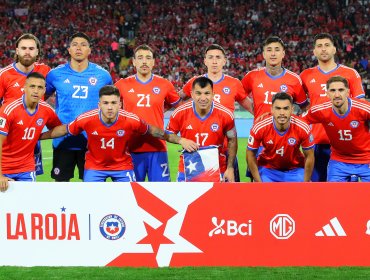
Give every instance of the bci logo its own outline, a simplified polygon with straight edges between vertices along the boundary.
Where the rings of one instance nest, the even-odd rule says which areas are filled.
[[[219,221],[217,217],[212,217],[212,222],[215,227],[216,228],[212,229],[209,233],[210,238],[214,235],[221,235],[234,236],[238,235],[247,236],[251,236],[252,234],[252,220],[248,220],[248,222],[240,223],[234,220],[230,220],[220,219]]]

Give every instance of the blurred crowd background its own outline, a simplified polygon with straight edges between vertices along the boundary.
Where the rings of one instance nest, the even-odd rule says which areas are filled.
[[[241,1],[237,0],[213,0],[185,1],[181,0],[143,1],[136,0],[124,1],[111,0],[101,1],[82,1],[48,0],[14,1],[0,1],[0,69],[12,63],[15,50],[15,41],[22,33],[29,32],[35,34],[42,42],[43,54],[41,61],[53,67],[68,61],[68,36],[77,31],[86,32],[93,40],[91,61],[100,64],[109,71],[115,81],[134,73],[131,61],[134,47],[146,42],[156,50],[156,66],[154,72],[170,80],[178,90],[192,76],[204,73],[203,54],[207,45],[214,43],[222,45],[227,51],[228,62],[224,72],[240,79],[250,70],[263,65],[262,50],[261,45],[264,39],[270,35],[280,36],[287,46],[284,66],[297,73],[316,64],[312,52],[313,35],[322,32],[327,32],[333,35],[337,42],[338,62],[356,69],[362,77],[367,97],[370,98],[369,31],[370,1],[332,0],[320,1],[306,0],[302,1],[290,0],[282,0],[278,1],[262,0]]]

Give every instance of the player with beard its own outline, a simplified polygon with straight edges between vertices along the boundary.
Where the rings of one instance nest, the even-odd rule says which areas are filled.
[[[317,58],[318,64],[317,66],[304,70],[300,76],[302,80],[304,89],[305,89],[309,97],[311,106],[319,105],[330,100],[329,99],[326,93],[326,83],[328,79],[334,76],[341,76],[347,79],[349,86],[349,93],[352,98],[364,98],[365,96],[360,75],[355,69],[339,64],[335,60],[335,56],[337,52],[335,45],[333,36],[327,33],[319,33],[314,38],[314,42],[313,55]],[[330,156],[330,142],[323,126],[320,123],[312,125],[312,133],[315,139],[315,164],[312,179],[312,181],[326,181],[327,177],[327,168]],[[357,178],[351,178],[357,181]]]
[[[23,96],[25,82],[28,74],[32,72],[37,72],[45,76],[50,71],[50,67],[38,61],[42,53],[40,41],[32,34],[26,33],[17,38],[16,44],[15,61],[11,64],[0,70],[0,99],[2,99],[2,104],[8,103]],[[36,175],[39,175],[43,174],[42,158],[41,146],[39,141],[35,147],[34,156],[35,154]]]
[[[326,84],[326,93],[331,100],[314,106],[304,115],[304,119],[309,123],[321,123],[330,141],[331,149],[330,159],[328,164],[327,177],[327,181],[332,182],[346,182],[353,181],[353,176],[360,177],[363,182],[370,182],[370,135],[369,131],[370,111],[370,102],[349,97],[350,93],[348,81],[344,77],[338,76],[334,76],[329,79]]]
[[[124,110],[134,113],[149,124],[162,128],[164,127],[164,106],[173,107],[179,106],[180,98],[171,82],[157,75],[153,75],[153,68],[155,63],[154,50],[147,45],[140,45],[134,50],[133,64],[137,72],[136,74],[116,82],[115,86],[119,89],[123,103]],[[156,138],[149,134],[139,135],[130,144],[130,150],[133,160],[135,173],[137,181],[145,181],[146,175],[149,181],[156,182],[165,181],[170,181],[170,176],[166,144],[164,140]]]
[[[292,115],[293,109],[293,101],[291,95],[284,92],[280,92],[272,96],[272,109],[271,107],[272,116],[256,122],[251,129],[248,142],[247,157],[247,162],[255,182],[306,182],[310,181],[314,163],[314,154],[313,150],[314,146],[313,138],[310,131],[309,125],[297,116]],[[256,154],[261,145],[264,148],[256,160]],[[303,153],[299,149],[302,148]]]

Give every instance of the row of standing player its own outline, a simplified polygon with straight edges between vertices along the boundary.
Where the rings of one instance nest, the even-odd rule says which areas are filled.
[[[305,88],[313,105],[319,103],[325,92],[325,82],[331,76],[340,74],[348,79],[350,83],[350,92],[353,97],[359,98],[364,96],[361,85],[361,79],[355,70],[335,63],[334,56],[336,51],[332,37],[327,34],[319,34],[314,41],[314,54],[318,59],[319,65],[302,73],[303,87],[299,76],[282,67],[282,61],[285,55],[283,42],[277,37],[270,37],[263,43],[263,55],[266,62],[266,67],[249,72],[242,81],[223,74],[223,68],[226,63],[226,57],[224,49],[217,45],[212,45],[207,48],[205,53],[204,62],[208,70],[206,76],[214,82],[215,100],[233,111],[235,101],[239,102],[241,106],[252,112],[250,100],[247,95],[252,96],[255,118],[270,109],[272,96],[277,92],[284,91],[292,95],[295,102],[304,108],[307,104]],[[68,123],[80,114],[96,107],[98,101],[96,92],[102,85],[112,83],[110,76],[104,69],[88,61],[88,57],[91,51],[90,40],[84,33],[77,33],[71,37],[69,51],[71,58],[70,62],[53,69],[47,77],[47,93],[56,92],[56,112],[63,123]],[[116,85],[120,90],[126,110],[135,112],[142,118],[150,123],[163,127],[163,102],[173,106],[178,106],[180,99],[171,83],[151,73],[154,66],[154,55],[152,50],[145,46],[140,46],[135,52],[133,62],[138,74],[129,78],[118,81]],[[26,74],[32,71],[46,73],[50,70],[46,65],[35,63],[40,50],[39,41],[35,38],[22,37],[17,41],[16,52],[19,59],[13,64],[3,69],[1,73],[2,93],[4,101],[12,95],[11,90],[21,90]],[[135,142],[132,148],[132,154],[138,180],[143,180],[147,174],[150,181],[169,181],[168,163],[165,146],[162,141],[154,139],[142,139]],[[53,146],[54,150],[52,177],[58,181],[67,181],[73,177],[73,171],[77,163],[80,171],[80,178],[83,178],[83,167],[86,139],[82,136],[73,137],[68,136],[61,140],[54,140]],[[181,97],[189,96],[193,78],[184,87],[180,93]],[[17,89],[14,82],[15,76],[21,76],[18,85]],[[13,74],[13,78],[7,79],[7,73]],[[322,175],[320,180],[324,180],[327,175]],[[207,141],[201,141],[203,145],[208,145]],[[325,171],[325,168],[318,168],[319,171]]]

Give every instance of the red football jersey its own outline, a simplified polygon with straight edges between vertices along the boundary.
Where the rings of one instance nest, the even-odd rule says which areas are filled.
[[[109,170],[113,171],[118,170],[132,170],[133,168],[132,159],[127,147],[128,147],[128,141],[136,134],[145,134],[148,129],[148,125],[140,119],[137,115],[121,110],[120,110],[116,121],[109,126],[101,120],[100,110],[96,109],[81,115],[68,125],[68,131],[73,135],[77,135],[84,131],[86,131],[88,143],[88,150],[86,154],[85,169],[100,170]]]
[[[180,100],[180,99],[173,85],[167,80],[156,75],[152,75],[151,79],[143,84],[138,78],[136,74],[127,78],[119,80],[115,85],[119,90],[123,103],[123,107],[126,111],[134,113],[149,124],[162,128],[164,127],[164,103],[174,107]],[[149,134],[144,134],[146,135],[138,136],[130,145],[130,152],[150,152],[167,151],[165,141],[154,137]]]
[[[362,84],[361,77],[355,69],[347,67],[343,65],[338,64],[336,68],[328,72],[325,72],[318,66],[304,70],[300,75],[303,83],[303,86],[309,97],[311,106],[312,106],[326,102],[330,100],[326,94],[326,83],[328,79],[334,76],[341,76],[347,79],[349,83],[350,91],[350,96],[353,98],[363,98],[365,95]],[[315,142],[318,144],[329,144],[329,139],[326,134],[325,130],[321,124],[312,124],[312,133],[315,138]]]
[[[27,76],[30,73],[25,73],[16,68],[16,63],[13,63],[0,70],[0,98],[3,98],[3,104],[7,103],[19,98],[23,95],[25,81]],[[45,78],[47,74],[50,70],[50,67],[42,63],[35,63],[32,72],[38,72],[43,74]]]
[[[253,70],[247,73],[242,80],[242,83],[246,92],[253,99],[254,109],[254,117],[257,118],[262,114],[271,111],[272,96],[278,92],[287,92],[293,97],[293,101],[298,105],[302,105],[307,102],[307,98],[302,86],[302,82],[299,76],[291,71],[284,69],[282,73],[278,76],[272,76],[267,72],[265,67],[259,69]]]
[[[50,129],[61,124],[52,107],[43,101],[40,101],[35,112],[31,114],[28,112],[25,106],[23,97],[22,97],[14,101],[5,105],[0,108],[0,133],[7,136],[7,137],[3,144],[2,155],[2,170],[4,174],[11,174],[34,171],[35,170],[34,149],[45,125]]]
[[[277,130],[272,116],[260,121],[254,124],[251,130],[248,142],[248,150],[257,150],[262,145],[264,148],[259,156],[257,160],[258,166],[262,166],[273,169],[282,170],[288,170],[300,167],[304,168],[304,156],[300,149],[301,148],[307,150],[314,147],[314,140],[308,124],[298,117],[294,116],[291,116],[289,128],[284,133]]]
[[[235,108],[235,101],[239,102],[240,101],[244,100],[247,96],[243,87],[243,86],[239,80],[228,75],[223,74],[220,80],[213,83],[214,96],[214,100],[221,104],[233,112],[234,112]],[[191,93],[192,87],[194,80],[201,76],[195,76],[186,83],[183,88],[183,92],[189,97],[191,97]],[[206,74],[202,76],[208,77],[208,75]]]
[[[212,109],[206,117],[202,118],[196,113],[194,103],[191,101],[182,105],[175,110],[171,116],[168,124],[166,130],[169,133],[181,134],[182,137],[195,141],[201,146],[207,146],[216,145],[219,149],[219,163],[221,172],[224,173],[227,167],[226,156],[222,152],[223,150],[224,138],[227,132],[231,130],[235,127],[233,114],[225,107],[216,102],[213,102]],[[179,163],[179,172],[184,172],[183,160],[181,155]]]
[[[349,98],[349,108],[345,115],[339,115],[333,110],[331,101],[325,102],[321,104],[313,106],[304,116],[304,119],[309,123],[321,123],[323,126],[330,140],[331,148],[331,159],[348,163],[370,163],[370,134],[369,130],[370,110],[370,103],[366,101],[353,99]]]

